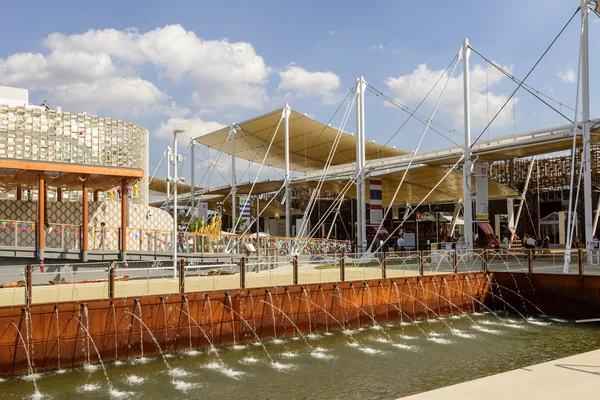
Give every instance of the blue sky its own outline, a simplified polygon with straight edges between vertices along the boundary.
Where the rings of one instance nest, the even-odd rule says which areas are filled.
[[[47,101],[71,112],[88,112],[131,120],[148,128],[151,133],[151,160],[157,163],[171,138],[169,133],[175,127],[185,127],[190,133],[199,135],[235,121],[240,121],[282,106],[287,100],[292,108],[326,123],[351,87],[356,76],[363,75],[370,84],[410,107],[416,105],[458,51],[463,37],[468,37],[475,48],[519,77],[524,76],[578,6],[578,1],[555,1],[449,2],[385,1],[223,2],[187,1],[153,2],[129,1],[62,1],[50,10],[48,2],[32,1],[4,6],[0,32],[6,39],[0,45],[0,84],[29,88],[31,102]],[[567,105],[574,106],[579,20],[577,16],[527,82],[542,92]],[[473,136],[477,136],[487,121],[512,90],[513,85],[473,54],[471,58],[474,104]],[[519,91],[515,104],[508,107],[485,135],[493,136],[566,122],[526,92]],[[369,93],[366,104],[367,139],[385,143],[407,116]],[[451,80],[435,120],[462,131],[461,64]],[[423,129],[422,124],[410,123],[389,144],[412,151]],[[598,17],[590,15],[591,72],[599,69]],[[433,132],[428,132],[422,150],[450,146],[451,142]],[[598,92],[600,86],[592,74],[592,115],[600,115]],[[420,110],[427,115],[432,111],[435,95]],[[461,135],[445,132],[449,138],[461,144]],[[344,130],[354,132],[354,117]],[[573,112],[564,108],[563,112],[572,119]],[[210,186],[224,183],[214,178]],[[341,114],[332,121],[339,126]]]

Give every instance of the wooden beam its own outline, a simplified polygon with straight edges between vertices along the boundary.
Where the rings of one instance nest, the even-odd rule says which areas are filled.
[[[0,159],[0,169],[14,169],[30,171],[38,171],[59,172],[85,174],[93,174],[119,177],[126,178],[142,178],[145,172],[141,169],[114,167],[94,166],[90,165],[57,163],[53,162],[32,161],[8,159]]]

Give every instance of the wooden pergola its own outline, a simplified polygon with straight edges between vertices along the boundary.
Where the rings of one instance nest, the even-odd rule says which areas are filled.
[[[91,189],[94,194],[94,201],[98,200],[98,192],[108,190],[117,186],[121,186],[121,193],[125,194],[127,186],[134,183],[144,176],[144,171],[139,169],[85,165],[79,164],[7,159],[0,159],[0,187],[8,189],[16,189],[17,200],[21,200],[23,187],[37,187],[38,193],[38,200],[36,230],[37,254],[39,260],[44,260],[46,185],[56,187],[57,201],[62,201],[62,188],[68,188],[82,191],[82,232],[82,261],[87,261],[87,254],[89,247],[89,239],[87,234],[89,226],[89,213],[88,194]],[[127,250],[126,241],[127,236],[126,227],[128,204],[128,197],[123,194],[121,202],[121,258],[125,259]]]

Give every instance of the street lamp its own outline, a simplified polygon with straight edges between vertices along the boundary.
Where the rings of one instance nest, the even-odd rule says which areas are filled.
[[[177,249],[178,245],[177,241],[178,235],[177,201],[178,184],[179,180],[178,175],[178,170],[179,156],[177,150],[177,135],[186,131],[181,129],[177,129],[173,131],[173,180],[173,217],[174,221],[173,230],[173,260],[174,278],[177,274]]]

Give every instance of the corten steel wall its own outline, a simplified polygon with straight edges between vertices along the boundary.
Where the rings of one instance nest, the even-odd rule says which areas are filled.
[[[297,335],[296,329],[279,310],[270,308],[270,292],[275,306],[287,314],[303,333],[342,329],[322,308],[326,310],[347,327],[372,325],[371,314],[380,322],[416,319],[472,311],[478,307],[477,299],[483,299],[489,289],[489,279],[483,273],[419,277],[396,279],[397,291],[391,279],[266,288],[157,296],[97,301],[34,305],[30,306],[31,322],[31,338],[27,339],[25,309],[20,307],[0,308],[0,375],[19,373],[28,371],[26,354],[12,321],[19,327],[33,357],[35,370],[52,369],[58,367],[57,308],[60,343],[60,367],[84,364],[88,357],[87,337],[75,318],[86,324],[83,304],[88,308],[90,333],[103,361],[140,356],[159,353],[150,335],[131,314],[140,315],[138,300],[141,308],[141,318],[153,333],[163,350],[168,352],[190,349],[190,339],[194,348],[209,347],[209,342],[195,323],[186,316],[187,311],[202,328],[215,346],[234,343],[234,339],[238,343],[256,340],[251,327],[261,339]],[[93,346],[90,342],[90,362],[98,361]],[[230,299],[234,312],[229,311]],[[389,302],[400,307],[401,313]],[[142,347],[140,335],[144,338]]]
[[[538,274],[495,272],[490,291],[486,299],[486,304],[497,309],[503,309],[502,299],[511,305],[506,308],[510,312],[516,310],[521,313],[528,315],[540,315],[540,310],[545,314],[572,320],[594,318],[600,318],[600,276],[586,276],[555,274]]]

